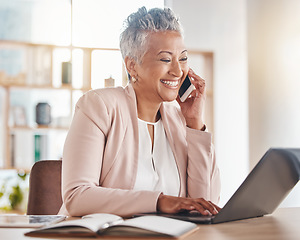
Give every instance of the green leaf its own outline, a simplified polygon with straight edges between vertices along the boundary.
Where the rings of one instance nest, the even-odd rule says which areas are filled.
[[[19,204],[22,202],[23,198],[23,194],[19,185],[12,187],[12,192],[9,196],[9,200],[12,208],[15,209],[18,205]]]

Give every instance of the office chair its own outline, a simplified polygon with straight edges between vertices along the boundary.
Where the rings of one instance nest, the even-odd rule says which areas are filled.
[[[32,168],[30,173],[29,186],[29,193],[27,211],[27,215],[53,215],[57,214],[62,204],[61,187],[61,174],[62,160],[42,160],[35,163]]]

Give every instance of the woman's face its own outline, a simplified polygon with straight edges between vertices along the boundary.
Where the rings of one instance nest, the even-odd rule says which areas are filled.
[[[145,54],[142,58],[140,63],[136,65],[137,81],[134,85],[136,90],[142,97],[154,102],[171,101],[175,100],[178,94],[179,87],[187,74],[189,68],[187,62],[187,51],[184,45],[182,37],[178,32],[172,31],[152,33],[147,37],[147,49]]]

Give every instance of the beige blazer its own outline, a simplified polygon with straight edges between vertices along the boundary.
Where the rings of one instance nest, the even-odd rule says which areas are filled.
[[[93,213],[111,213],[126,216],[142,212],[151,212],[156,211],[156,203],[161,192],[132,190],[134,186],[137,172],[139,143],[138,134],[138,124],[136,98],[133,87],[130,83],[127,87],[109,88],[92,90],[82,96],[77,103],[75,114],[66,139],[64,147],[62,166],[62,187],[63,205],[59,213],[74,216],[80,216]],[[198,198],[202,197],[213,202],[218,202],[220,190],[220,179],[219,172],[216,162],[210,133],[192,129],[186,127],[185,120],[179,108],[173,104],[163,103],[160,108],[161,118],[177,164],[180,180],[180,196]]]

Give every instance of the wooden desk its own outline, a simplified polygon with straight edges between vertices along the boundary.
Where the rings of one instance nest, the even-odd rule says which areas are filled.
[[[231,222],[212,225],[199,225],[199,230],[185,238],[185,240],[200,240],[204,239],[223,240],[235,239],[240,240],[300,240],[300,208],[285,208],[276,210],[274,214],[258,218],[249,219]],[[19,240],[60,239],[66,240],[71,238],[35,238],[23,236],[25,235],[23,234],[31,229],[13,228],[0,228],[0,240]],[[93,239],[91,238],[75,238],[80,239]],[[105,237],[100,239],[106,239]]]

